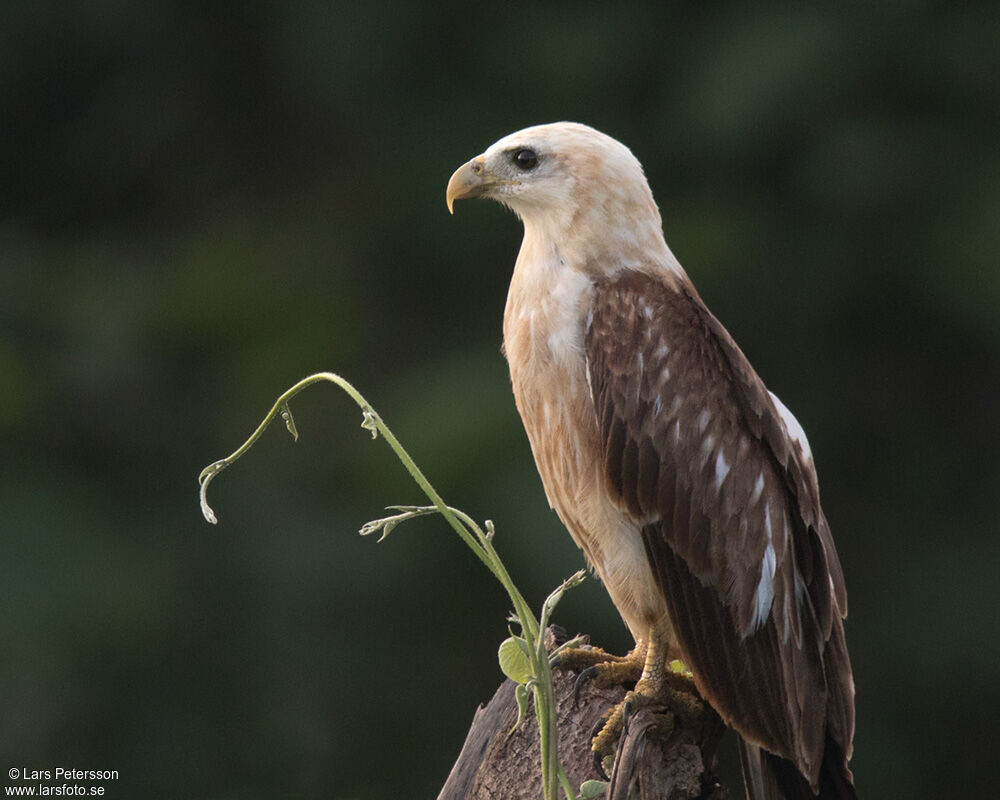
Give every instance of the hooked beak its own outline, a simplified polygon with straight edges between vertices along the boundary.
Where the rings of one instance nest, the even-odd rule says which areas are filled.
[[[496,182],[494,176],[486,170],[483,156],[477,156],[456,170],[448,182],[446,193],[446,201],[449,212],[453,214],[453,205],[455,200],[484,196]]]

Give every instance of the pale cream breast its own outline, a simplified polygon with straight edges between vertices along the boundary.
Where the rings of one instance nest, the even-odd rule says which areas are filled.
[[[510,367],[514,395],[549,502],[597,572],[636,640],[646,639],[649,628],[665,626],[666,604],[651,572],[638,528],[614,505],[604,485],[598,426],[591,398],[584,349],[585,326],[593,285],[590,277],[565,265],[555,247],[526,236],[513,274],[504,317],[504,347]]]

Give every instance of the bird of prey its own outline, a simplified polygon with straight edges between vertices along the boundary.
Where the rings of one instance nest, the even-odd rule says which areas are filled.
[[[678,657],[690,668],[697,691],[740,736],[747,790],[751,798],[856,798],[850,769],[854,723],[854,686],[843,626],[847,603],[843,574],[821,503],[812,454],[801,425],[762,381],[725,328],[707,308],[663,238],[661,218],[641,166],[626,146],[586,125],[564,122],[531,127],[506,136],[456,170],[446,187],[449,211],[457,198],[486,197],[511,208],[524,224],[524,237],[513,271],[503,322],[504,346],[516,401],[549,502],[599,576],[636,641],[643,668],[635,693],[651,697],[663,688],[669,658]]]

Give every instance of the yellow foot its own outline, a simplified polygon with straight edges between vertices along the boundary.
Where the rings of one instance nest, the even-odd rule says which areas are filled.
[[[561,668],[581,671],[577,681],[577,694],[581,684],[588,679],[593,679],[596,685],[602,688],[607,688],[627,683],[635,683],[641,678],[645,662],[645,646],[641,645],[625,656],[617,656],[595,647],[567,649],[560,653],[556,663]]]
[[[691,674],[683,663],[677,660],[667,661],[668,648],[659,637],[651,643],[641,642],[627,656],[617,656],[595,647],[570,648],[559,653],[555,665],[561,668],[579,671],[576,688],[577,697],[583,683],[591,679],[600,689],[627,684],[634,684],[634,689],[628,692],[622,702],[610,709],[603,715],[601,726],[592,740],[592,750],[599,770],[609,774],[604,762],[615,755],[618,743],[630,716],[641,709],[653,706],[661,707],[683,716],[701,713],[702,704],[693,683]]]
[[[580,675],[581,680],[593,670],[599,670],[596,679],[603,686],[638,680],[633,690],[628,692],[623,701],[608,711],[602,718],[603,725],[591,742],[596,764],[603,773],[608,774],[621,738],[630,716],[641,709],[653,706],[664,708],[684,717],[701,713],[703,706],[686,666],[678,661],[666,661],[666,648],[658,641],[651,646],[643,644],[626,657],[608,661],[606,653],[603,660],[591,659],[595,662]],[[611,680],[624,676],[625,680]]]
[[[636,685],[635,689],[627,693],[623,701],[606,712],[602,718],[603,724],[591,742],[595,768],[606,777],[611,775],[619,744],[625,733],[632,715],[644,708],[656,708],[662,711],[668,711],[687,721],[701,716],[705,707],[694,686],[689,673],[675,669],[672,664],[668,669],[650,677],[643,677]]]

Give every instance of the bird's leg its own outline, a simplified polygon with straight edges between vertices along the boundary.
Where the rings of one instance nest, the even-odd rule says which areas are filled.
[[[685,670],[675,670],[667,663],[669,637],[653,633],[644,649],[644,661],[641,676],[633,690],[627,693],[625,699],[606,713],[603,726],[592,741],[592,750],[598,760],[614,753],[628,716],[636,710],[653,705],[669,706],[671,710],[681,714],[697,713],[702,705],[693,684]]]

